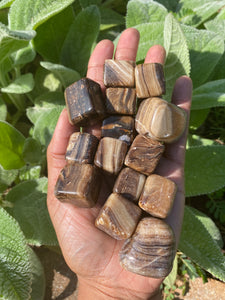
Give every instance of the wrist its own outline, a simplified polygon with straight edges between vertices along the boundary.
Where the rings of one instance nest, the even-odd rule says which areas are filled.
[[[138,295],[124,288],[116,288],[110,287],[100,286],[94,282],[93,283],[93,284],[88,283],[85,281],[81,280],[80,281],[78,277],[78,291],[77,300],[91,299],[96,300],[131,300],[129,299],[136,300],[162,300],[162,295],[160,290],[155,291],[153,294],[143,292],[142,295]]]

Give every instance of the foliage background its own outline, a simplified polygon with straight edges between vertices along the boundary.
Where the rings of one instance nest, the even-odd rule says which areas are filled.
[[[149,47],[156,43],[164,46],[167,53],[165,68],[167,91],[166,98],[169,102],[174,82],[178,76],[186,74],[192,77],[194,87],[190,126],[187,148],[185,173],[187,201],[181,238],[173,270],[165,282],[166,288],[172,288],[178,272],[187,273],[192,277],[199,276],[206,278],[211,276],[225,282],[225,262],[223,246],[225,211],[224,189],[225,183],[225,150],[224,146],[225,64],[224,44],[225,36],[225,1],[195,0],[168,1],[134,0],[127,1],[111,0],[0,0],[0,200],[0,297],[4,299],[44,299],[45,282],[43,268],[31,247],[38,246],[57,246],[57,239],[49,217],[46,205],[47,178],[46,165],[46,151],[60,113],[65,106],[63,94],[65,87],[85,75],[90,54],[98,41],[105,38],[111,39],[116,44],[121,31],[127,27],[136,27],[140,33],[140,44],[137,56],[137,64],[142,62]]]

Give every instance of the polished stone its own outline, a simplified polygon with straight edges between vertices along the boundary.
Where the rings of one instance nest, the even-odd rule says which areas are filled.
[[[134,70],[135,66],[135,62],[131,61],[120,60],[106,59],[104,65],[104,83],[106,87],[134,87],[135,85]]]
[[[138,110],[135,121],[135,127],[138,133],[152,138],[156,140],[161,141],[168,143],[171,143],[178,139],[183,133],[186,127],[186,112],[179,107],[160,98],[153,97],[142,101]]]
[[[149,175],[154,172],[155,169],[164,151],[165,147],[162,143],[152,139],[146,137],[142,135],[137,135],[134,140],[126,156],[125,161],[125,165],[137,171],[146,175]]]
[[[139,220],[141,215],[141,210],[139,207],[120,195],[113,192],[108,198],[106,202],[102,208],[97,218],[96,217],[95,225],[100,229],[108,234],[114,238],[119,240],[126,239],[130,237],[134,231]]]
[[[135,77],[136,89],[137,97],[140,98],[147,98],[156,96],[160,96],[165,93],[165,81],[163,69],[163,65],[158,63],[143,63],[145,64],[140,64],[136,66],[135,71]]]
[[[95,166],[88,164],[81,164],[77,163],[75,164],[67,164],[61,171],[58,177],[57,182],[55,186],[55,195],[59,200],[63,202],[67,202],[73,204],[78,207],[84,208],[88,208],[92,207],[96,204],[98,197],[100,189],[100,180],[99,175],[100,177],[99,170]]]
[[[66,156],[65,156],[67,161],[71,163],[77,162],[80,163],[86,163],[91,164],[93,163],[95,154],[97,149],[98,143],[99,142],[98,138],[91,134],[87,133],[75,132],[70,137],[69,142],[67,147]]]
[[[109,115],[110,114],[134,115],[136,112],[136,90],[133,88],[124,88],[120,87],[122,88],[107,88],[106,91],[106,111]]]
[[[139,200],[139,206],[144,210],[150,214],[155,217],[162,218],[166,218],[171,210],[172,208],[177,189],[177,187],[175,183],[169,179],[155,174],[151,174],[146,180],[141,196]]]
[[[124,197],[135,203],[137,203],[138,200],[142,191],[146,178],[146,176],[130,168],[125,167],[127,168],[122,169],[117,178],[114,186],[113,191],[114,193],[118,193],[122,195]]]
[[[105,137],[100,140],[94,161],[95,165],[101,169],[106,172],[114,175],[118,174],[122,167],[127,150],[127,143],[124,142],[120,140],[109,137]]]
[[[97,120],[104,118],[105,114],[105,102],[100,85],[96,82],[90,79],[86,78],[82,78],[65,89],[65,98],[69,119],[72,124],[79,126],[85,126],[89,124],[91,125],[97,122]]]
[[[126,240],[119,255],[120,257],[120,263],[125,269],[129,271],[143,276],[155,278],[165,278],[169,274],[172,269],[173,264],[173,260],[176,252],[175,249],[175,237],[173,232],[170,226],[166,224],[163,220],[151,217],[143,218],[139,223],[132,237]]]

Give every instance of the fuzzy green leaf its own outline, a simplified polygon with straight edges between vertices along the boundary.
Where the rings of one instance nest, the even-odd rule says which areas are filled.
[[[114,11],[115,10],[100,7],[99,10],[100,10],[101,18],[100,30],[104,30],[112,28],[116,26],[124,24],[125,20],[123,16]]]
[[[133,27],[139,24],[153,22],[157,22],[161,21],[163,22],[167,14],[168,13],[166,8],[162,5],[158,3],[153,1],[139,0],[132,0],[128,2],[127,8],[126,23],[126,27]]]
[[[36,140],[32,138],[28,137],[25,141],[22,155],[25,162],[31,164],[36,164],[40,163],[42,156],[42,149],[40,143]]]
[[[225,281],[225,258],[222,253],[220,248],[217,243],[214,239],[215,229],[215,225],[211,227],[212,223],[207,216],[190,207],[186,206],[184,215],[182,231],[179,245],[179,249],[204,269],[220,280]],[[218,229],[215,231],[218,232]]]
[[[0,272],[0,291],[1,299],[7,299],[28,300],[31,290],[31,266],[29,260],[29,254],[24,236],[18,224],[4,209],[0,207]]]
[[[15,81],[11,83],[7,86],[1,89],[2,92],[5,93],[22,94],[30,92],[34,87],[34,81],[32,73],[29,73],[22,75],[15,80]]]
[[[43,245],[56,245],[57,241],[55,233],[48,213],[46,201],[47,178],[44,177],[39,179],[30,181],[26,181],[17,185],[13,188],[10,191],[7,195],[6,200],[13,204],[13,208],[7,208],[7,211],[17,220],[20,225],[29,244],[38,246]]]
[[[219,189],[225,185],[225,147],[219,146],[203,146],[195,147],[187,149],[186,153],[185,170],[185,184],[186,196],[192,196],[210,193],[214,191]]]
[[[21,48],[26,47],[31,39],[35,36],[35,32],[33,31],[13,31],[8,29],[8,27],[1,23],[0,24],[0,62],[1,62],[12,53],[16,51]]]
[[[16,0],[1,0],[0,3],[0,9],[6,8],[11,6],[11,4]]]
[[[178,263],[177,255],[176,255],[173,263],[173,267],[172,270],[168,276],[164,279],[163,283],[170,288],[172,288],[172,287],[175,283],[177,277]]]
[[[165,20],[164,31],[164,46],[167,54],[165,66],[165,75],[167,87],[166,90],[166,99],[170,100],[175,82],[178,77],[182,75],[190,75],[190,66],[189,53],[185,37],[178,22],[173,18],[172,14],[168,14]]]
[[[18,169],[24,165],[24,161],[22,157],[22,153],[24,145],[25,139],[23,135],[17,130],[12,126],[6,122],[2,121],[0,121],[0,133],[1,131],[0,138],[0,163],[3,167],[3,168],[7,170],[12,169]]]
[[[7,112],[7,107],[1,96],[0,97],[0,119],[1,121],[5,121],[6,120]]]
[[[213,32],[205,30],[200,30],[193,28],[189,26],[183,26],[181,27],[185,35],[190,53],[191,69],[191,73],[190,75],[193,81],[193,84],[195,88],[199,86],[205,82],[208,78],[212,72],[222,55],[224,51],[224,43],[223,38],[219,35]]]
[[[62,50],[61,60],[62,64],[79,72],[83,76],[86,74],[88,61],[94,44],[97,38],[99,32],[100,20],[100,14],[99,9],[95,6],[90,6],[80,12],[71,26],[69,31],[66,37]]]
[[[3,192],[7,187],[11,185],[11,184],[16,178],[18,174],[18,170],[5,170],[0,164],[0,192]]]
[[[160,3],[167,8],[168,11],[171,11],[176,12],[177,10],[177,6],[179,2],[179,0],[157,0],[158,3]]]
[[[20,66],[20,67],[28,63],[33,61],[36,55],[36,53],[33,48],[33,47],[30,42],[30,44],[26,47],[21,49],[12,54],[11,58],[12,56],[14,66]]]
[[[179,6],[183,11],[191,8],[193,12],[193,14],[187,16],[185,20],[186,24],[191,25],[196,27],[208,19],[216,13],[217,13],[219,9],[223,7],[225,4],[225,0],[221,1],[201,0],[182,0],[179,2]]]
[[[40,62],[40,65],[44,68],[50,71],[59,79],[65,89],[68,86],[81,78],[80,74],[74,70],[66,67],[62,65],[50,63],[51,62]]]
[[[192,110],[195,110],[208,108],[221,106],[225,106],[225,88],[224,90],[225,84],[225,79],[220,79],[222,80],[219,80],[208,82],[195,89],[194,89],[193,93],[192,102]]]
[[[225,38],[225,22],[224,18],[223,20],[218,19],[215,19],[211,20],[205,23],[204,26],[205,26],[207,30],[214,32],[221,35],[221,37],[222,35],[224,40]]]
[[[10,6],[9,17],[9,25],[10,29],[17,30],[29,30],[37,28],[41,24],[48,20],[48,19],[61,11],[71,4],[75,0],[36,0],[35,2],[32,0],[17,0]]]
[[[52,17],[44,23],[40,25],[37,29],[37,34],[34,39],[34,45],[35,49],[45,60],[50,62],[59,63],[60,60],[62,47],[66,36],[72,23],[74,20],[74,13],[71,5],[58,14]]]
[[[102,1],[103,0],[79,0],[79,2],[82,8],[85,8],[91,5],[100,5]]]

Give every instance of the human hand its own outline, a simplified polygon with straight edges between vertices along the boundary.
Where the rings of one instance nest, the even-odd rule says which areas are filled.
[[[100,193],[99,201],[95,207],[89,209],[79,208],[67,203],[61,203],[54,195],[54,187],[61,169],[66,165],[65,154],[70,135],[75,131],[79,131],[79,129],[69,123],[67,112],[64,109],[58,121],[53,137],[47,151],[48,169],[48,193],[47,202],[50,216],[54,226],[63,255],[68,265],[78,276],[78,299],[86,300],[87,299],[101,300],[114,299],[156,299],[160,299],[159,289],[162,279],[147,278],[127,271],[122,268],[119,263],[118,254],[124,242],[112,238],[105,233],[96,228],[94,224],[103,200],[109,192],[107,189],[107,184],[102,184],[103,187]],[[172,227],[175,233],[177,244],[178,242],[182,223],[184,204],[184,168],[185,148],[187,133],[187,129],[180,139],[174,143],[166,146],[165,152],[155,172],[174,181],[177,184],[178,188],[173,208],[167,220]],[[110,59],[113,55],[113,43],[108,40],[103,40],[97,45],[90,58],[88,68],[87,77],[98,82],[104,91],[103,76],[103,67],[105,59]],[[115,59],[124,60],[136,60],[136,56],[139,39],[139,34],[134,28],[129,28],[123,32],[119,40],[115,54]],[[183,108],[189,117],[189,112],[191,103],[192,85],[191,81],[188,77],[184,76],[178,79],[175,84],[172,99],[173,103]],[[163,47],[157,45],[150,48],[146,56],[145,62],[153,62],[164,63],[165,57],[165,51]],[[85,130],[100,137],[100,126],[93,126]]]

